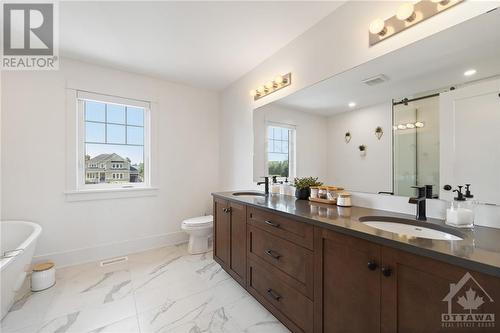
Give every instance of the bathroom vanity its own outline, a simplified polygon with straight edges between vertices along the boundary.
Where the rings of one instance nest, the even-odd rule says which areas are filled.
[[[345,208],[310,202],[279,194],[234,195],[234,192],[214,193],[214,259],[257,300],[293,332],[465,332],[497,332],[499,323],[485,319],[482,327],[468,328],[459,327],[449,314],[493,314],[500,317],[500,230],[477,226],[472,230],[447,229],[441,221],[417,222],[423,227],[448,231],[461,240],[440,240],[405,236],[371,227],[360,221],[365,217],[390,219],[414,219],[414,217],[390,212],[358,207]],[[476,294],[466,294],[470,287]]]

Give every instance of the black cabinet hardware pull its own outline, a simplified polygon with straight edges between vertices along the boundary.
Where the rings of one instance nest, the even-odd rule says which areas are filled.
[[[282,256],[280,255],[275,252],[271,250],[267,250],[266,253],[266,254],[270,256],[274,259],[279,260],[279,258]]]
[[[223,208],[223,212],[228,213],[232,212],[231,211],[231,208]]]
[[[386,277],[392,276],[391,275],[392,271],[390,267],[382,267],[381,270],[382,274]]]
[[[282,298],[281,295],[278,294],[271,289],[269,289],[271,288],[267,289],[267,293],[273,298],[277,301],[278,301]]]
[[[367,265],[368,269],[373,271],[377,269],[378,266],[376,262],[374,261],[372,261],[370,260]]]
[[[280,224],[274,223],[268,220],[266,220],[265,223],[273,227],[278,228],[280,227]]]

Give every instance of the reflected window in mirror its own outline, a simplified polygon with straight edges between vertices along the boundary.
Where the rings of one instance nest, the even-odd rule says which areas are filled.
[[[291,178],[294,177],[295,163],[294,164],[295,142],[295,128],[292,126],[284,124],[272,123],[268,123],[267,128],[267,153],[266,168],[268,175],[276,175],[282,177],[287,177]]]

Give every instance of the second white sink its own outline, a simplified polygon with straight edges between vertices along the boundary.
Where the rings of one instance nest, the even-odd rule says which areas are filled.
[[[382,230],[407,236],[439,240],[446,240],[450,241],[457,240],[462,240],[462,238],[452,234],[442,231],[415,225],[396,222],[382,221],[377,221],[364,220],[362,223],[371,227]]]

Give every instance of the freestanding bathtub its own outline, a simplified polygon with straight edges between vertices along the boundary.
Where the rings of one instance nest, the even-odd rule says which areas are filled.
[[[12,305],[16,293],[21,287],[29,271],[37,240],[41,232],[41,226],[32,222],[22,221],[0,221],[0,228],[1,240],[0,247],[1,251],[0,268],[1,300],[1,318],[3,319]]]

